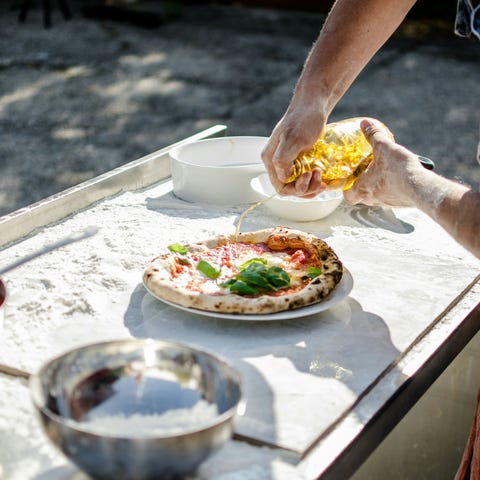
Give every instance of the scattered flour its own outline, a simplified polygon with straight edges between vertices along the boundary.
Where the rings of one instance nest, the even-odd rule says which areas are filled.
[[[293,451],[309,445],[345,411],[355,397],[422,332],[451,301],[452,292],[460,292],[470,283],[478,271],[478,261],[454,244],[442,230],[419,212],[366,210],[344,207],[322,221],[303,224],[285,221],[260,207],[247,216],[242,226],[243,232],[278,225],[285,225],[315,233],[332,245],[354,277],[354,287],[349,299],[317,317],[281,323],[226,322],[202,318],[162,305],[146,293],[142,285],[142,274],[149,262],[169,244],[194,241],[233,232],[243,206],[210,208],[181,201],[172,194],[170,181],[141,191],[125,193],[102,201],[0,251],[0,265],[5,265],[69,234],[93,224],[102,227],[95,236],[36,259],[5,276],[9,295],[6,306],[0,361],[30,371],[35,371],[50,358],[82,344],[136,336],[170,339],[195,344],[228,356],[240,369],[246,385],[247,412],[236,426],[237,432],[282,445]],[[23,480],[58,474],[55,478],[71,478],[71,465],[55,451],[42,433],[28,405],[28,388],[7,377],[0,375],[0,403],[4,420],[0,424],[0,472],[9,480]],[[284,461],[276,461],[278,453],[267,455],[250,445],[241,444],[245,455],[238,455],[240,445],[230,442],[223,454],[232,446],[232,455],[202,467],[200,478],[268,478],[277,465],[285,470]],[[325,360],[334,361],[354,374],[342,380],[312,374],[305,366]],[[96,427],[110,429],[127,423],[130,431],[134,419],[113,418]],[[138,418],[136,429],[143,430],[152,426],[153,418]],[[312,417],[311,412],[323,398],[335,399],[330,403],[322,403],[322,415]],[[178,427],[179,417],[174,420],[162,419],[162,429]],[[296,392],[310,390],[319,394],[303,397],[291,391],[294,384]],[[385,295],[377,296],[378,286],[388,285]],[[291,368],[288,375],[284,374],[286,358]]]

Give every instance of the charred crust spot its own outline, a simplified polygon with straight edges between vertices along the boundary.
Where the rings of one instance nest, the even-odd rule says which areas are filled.
[[[342,277],[342,271],[336,271],[332,272],[333,280],[336,282],[334,283],[339,283]]]
[[[304,301],[300,302],[298,300],[294,300],[289,303],[288,307],[290,310],[298,308],[304,305]]]

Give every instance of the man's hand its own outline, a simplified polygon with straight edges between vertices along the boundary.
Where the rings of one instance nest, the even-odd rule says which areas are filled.
[[[351,204],[361,203],[372,206],[414,206],[414,202],[409,193],[409,187],[416,174],[422,174],[422,166],[417,156],[412,152],[391,140],[386,131],[369,120],[365,119],[361,121],[362,131],[373,148],[373,159],[368,168],[361,174],[352,188],[344,192],[344,199]]]
[[[321,172],[318,168],[311,172],[307,172],[302,175],[294,182],[285,184],[286,180],[291,176],[294,159],[300,154],[310,149],[321,133],[325,124],[325,116],[314,109],[308,107],[302,108],[296,108],[291,105],[274,129],[262,153],[262,159],[266,167],[270,180],[276,191],[283,195],[292,195],[307,198],[313,197],[326,188],[321,179]]]

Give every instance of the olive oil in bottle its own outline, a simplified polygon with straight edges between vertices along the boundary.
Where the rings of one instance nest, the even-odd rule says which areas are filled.
[[[322,181],[326,184],[328,189],[340,189],[347,190],[353,185],[356,179],[367,167],[373,157],[372,149],[360,128],[361,118],[351,118],[332,123],[326,125],[321,136],[308,151],[298,156],[294,161],[292,174],[285,183],[291,183],[300,177],[304,173],[319,167],[322,171]],[[384,128],[393,141],[393,135],[385,125],[377,120],[373,122]]]
[[[319,167],[322,171],[322,179],[329,190],[346,190],[350,188],[361,173],[366,169],[373,158],[372,149],[360,128],[361,117],[351,118],[332,123],[326,125],[321,136],[308,151],[300,155],[294,160],[292,173],[285,183],[286,184],[293,182],[306,172]],[[237,243],[242,222],[247,214],[276,195],[276,193],[248,207],[241,215],[237,223],[234,235],[234,242]],[[390,138],[394,140],[393,134],[383,123],[375,119],[370,119],[386,131]]]

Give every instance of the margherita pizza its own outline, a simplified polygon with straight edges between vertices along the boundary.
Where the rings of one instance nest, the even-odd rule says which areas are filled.
[[[320,302],[328,296],[342,278],[343,267],[335,252],[322,240],[311,234],[283,227],[277,227],[257,231],[240,233],[236,239],[234,235],[224,236],[187,245],[170,244],[167,252],[156,257],[145,270],[143,278],[147,288],[159,298],[186,307],[221,313],[264,314],[294,309]]]

